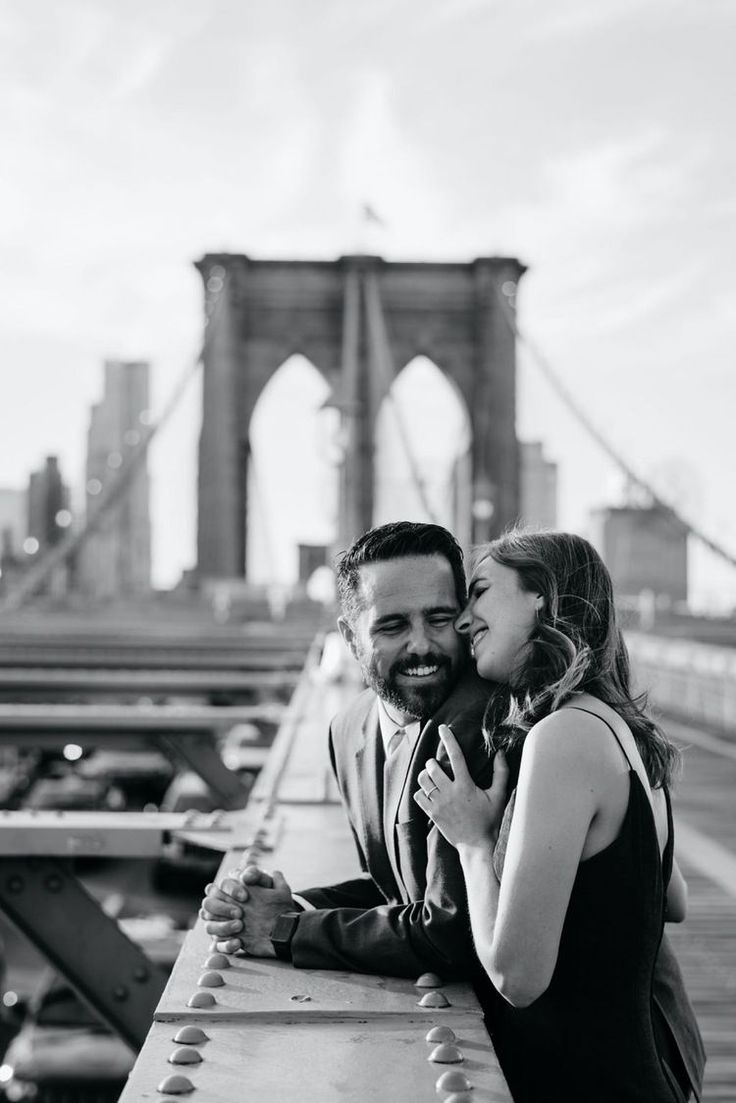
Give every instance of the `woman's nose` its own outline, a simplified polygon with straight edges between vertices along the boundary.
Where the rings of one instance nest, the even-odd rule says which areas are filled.
[[[472,616],[471,618],[470,606],[469,602],[460,613],[454,623],[455,630],[459,633],[465,633],[469,632]]]

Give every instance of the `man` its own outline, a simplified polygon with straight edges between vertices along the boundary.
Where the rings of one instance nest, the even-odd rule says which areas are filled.
[[[329,741],[331,760],[356,843],[363,875],[345,883],[301,891],[297,899],[282,876],[251,869],[219,888],[209,885],[202,909],[208,932],[227,942],[227,949],[290,960],[298,967],[329,968],[412,976],[431,969],[446,977],[470,974],[473,962],[463,879],[457,855],[412,799],[426,758],[438,754],[438,724],[449,723],[461,744],[477,784],[489,786],[493,769],[482,736],[482,718],[491,687],[473,673],[465,640],[454,631],[454,622],[466,598],[461,549],[450,533],[437,525],[398,521],[370,531],[355,542],[339,563],[337,579],[342,611],[337,626],[359,664],[369,689],[332,721]]]

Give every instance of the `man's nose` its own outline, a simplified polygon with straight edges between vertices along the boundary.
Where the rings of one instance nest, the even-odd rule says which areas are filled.
[[[432,645],[427,633],[426,626],[422,623],[412,625],[408,642],[407,647],[411,653],[421,655],[427,654],[431,650]]]

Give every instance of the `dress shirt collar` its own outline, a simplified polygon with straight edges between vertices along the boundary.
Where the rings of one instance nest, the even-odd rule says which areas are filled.
[[[419,719],[408,723],[401,723],[389,714],[387,707],[380,697],[378,699],[378,712],[379,726],[384,750],[387,754],[389,743],[396,731],[403,728],[412,747],[419,735],[421,726]]]

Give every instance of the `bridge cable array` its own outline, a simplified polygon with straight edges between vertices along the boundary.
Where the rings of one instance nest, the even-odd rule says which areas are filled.
[[[732,566],[736,568],[736,556],[710,538],[706,533],[679,514],[677,510],[662,498],[652,485],[634,470],[624,457],[600,431],[560,379],[545,356],[537,346],[520,328],[506,296],[500,287],[495,289],[502,315],[518,342],[526,348],[537,366],[563,403],[589,435],[632,484],[645,492],[655,507],[695,538],[707,548]]]
[[[143,426],[140,441],[133,447],[111,481],[104,488],[92,508],[88,507],[84,522],[79,529],[70,529],[58,543],[46,551],[41,560],[28,571],[18,584],[0,603],[0,607],[6,611],[16,610],[37,594],[54,570],[68,560],[98,528],[104,518],[118,508],[131,486],[133,478],[145,461],[152,441],[171,417],[203,361],[213,328],[213,323],[221,308],[225,283],[212,300],[213,306],[208,312],[204,339],[198,354],[182,373],[157,421]]]

